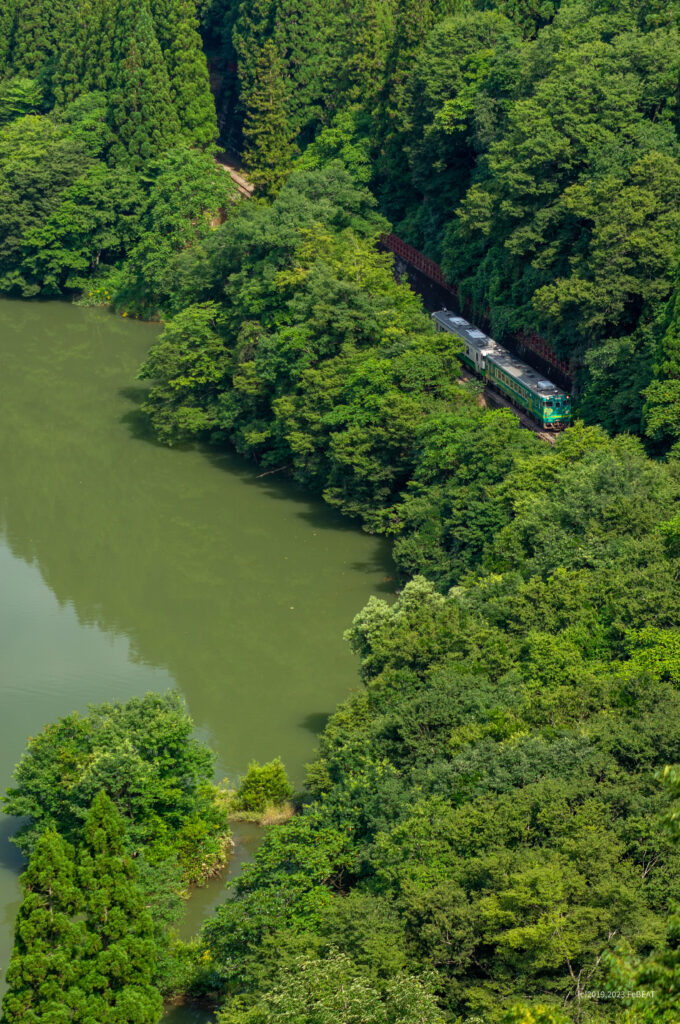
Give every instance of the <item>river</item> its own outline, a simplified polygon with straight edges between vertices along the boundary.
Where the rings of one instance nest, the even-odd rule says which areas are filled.
[[[371,594],[392,592],[392,569],[387,545],[362,533],[278,475],[259,478],[254,467],[229,454],[161,447],[151,439],[138,406],[146,389],[134,376],[159,328],[121,319],[105,312],[57,303],[22,303],[0,299],[0,781],[5,788],[28,737],[62,715],[98,702],[177,687],[185,697],[199,734],[218,754],[218,777],[237,777],[251,760],[282,756],[294,781],[299,782],[327,716],[356,683],[356,664],[340,635]],[[8,962],[19,892],[20,859],[8,839],[16,822],[0,817],[0,965]],[[221,887],[199,895],[190,913],[192,924],[220,898]],[[198,1019],[190,1009],[170,1013],[172,1024]],[[248,836],[234,864],[243,858],[254,837]]]

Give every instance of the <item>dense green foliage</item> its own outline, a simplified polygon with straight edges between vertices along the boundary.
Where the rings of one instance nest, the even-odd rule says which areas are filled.
[[[156,1024],[162,1009],[161,993],[182,990],[193,958],[192,949],[177,942],[170,930],[181,918],[181,895],[188,884],[211,876],[224,865],[230,846],[226,807],[212,784],[214,757],[192,734],[193,726],[177,693],[133,698],[126,704],[93,706],[87,716],[71,714],[32,739],[16,770],[16,786],[7,792],[5,812],[26,818],[14,840],[30,861],[22,879],[25,899],[19,912],[2,1018],[7,1024],[78,1021],[87,1024]]]
[[[293,794],[293,789],[289,782],[284,766],[279,757],[261,766],[256,760],[250,763],[248,769],[231,801],[231,809],[235,811],[256,812],[264,812],[268,806],[277,806],[285,803]]]
[[[355,185],[341,161],[332,161],[319,170],[300,170],[291,176],[272,205],[251,202],[239,205],[228,221],[177,261],[177,285],[169,301],[181,309],[169,322],[140,373],[154,382],[145,406],[160,437],[169,442],[196,438],[229,439],[238,450],[271,466],[283,466],[347,514],[359,516],[373,528],[385,528],[390,510],[416,469],[419,448],[432,420],[456,409],[464,428],[473,431],[481,416],[472,397],[455,382],[457,342],[448,334],[435,334],[410,289],[394,282],[389,258],[378,254],[372,243],[383,222],[374,212],[369,192]]]
[[[35,1021],[62,1020],[49,1014],[59,986],[71,986],[73,1004],[64,1021],[152,1024],[158,1017],[159,989],[172,992],[183,987],[192,952],[176,942],[169,929],[177,925],[182,913],[182,895],[188,884],[204,881],[223,867],[231,847],[226,806],[213,785],[214,755],[192,736],[193,726],[180,697],[174,692],[92,707],[87,715],[70,714],[32,739],[15,772],[16,785],[7,792],[4,811],[26,819],[13,839],[30,861],[24,877],[25,897],[18,920],[14,956],[8,975],[10,990],[3,1009],[8,1023],[25,1019],[22,1014],[35,1007]],[[45,887],[49,885],[58,902],[45,909]],[[70,963],[75,945],[88,963]]]
[[[15,946],[7,973],[8,991],[3,1002],[3,1020],[10,1024],[21,1022],[32,1024],[51,1013],[56,1016],[64,1003],[64,993],[71,989],[79,976],[77,961],[84,939],[84,927],[73,919],[82,907],[82,893],[77,883],[73,849],[53,830],[47,829],[39,839],[28,867],[21,878],[23,901],[18,913],[15,926]]]
[[[193,724],[179,695],[171,692],[163,696],[152,694],[120,704],[105,704],[91,707],[88,715],[70,714],[32,739],[15,772],[16,785],[6,793],[4,811],[27,819],[13,839],[25,855],[29,855],[46,829],[54,829],[69,842],[76,844],[95,796],[103,789],[125,819],[128,843],[135,856],[142,855],[153,862],[176,857],[186,882],[196,880],[222,861],[226,820],[216,803],[213,784],[214,754],[192,736]]]
[[[227,175],[213,164],[212,152],[217,126],[193,0],[134,0],[86,0],[82,3],[26,3],[17,0],[3,7],[5,26],[0,53],[0,292],[25,296],[59,294],[85,287],[93,292],[92,277],[102,277],[101,297],[120,288],[129,309],[155,314],[156,280],[165,274],[164,263],[178,251],[208,231],[212,220],[228,207],[234,194]],[[139,300],[136,276],[149,272],[143,301]],[[113,271],[127,255],[131,258],[122,283]]]
[[[369,158],[371,186],[398,234],[442,263],[475,318],[488,317],[498,339],[515,332],[537,330],[561,355],[580,363],[581,411],[591,422],[603,422],[609,429],[644,432],[662,448],[679,441],[676,264],[680,224],[680,149],[677,90],[680,14],[677,2],[642,4],[573,0],[537,3],[521,0],[314,0],[263,0],[229,5],[233,42],[222,43],[229,60],[238,57],[238,103],[231,105],[233,125],[242,127],[245,158],[255,179],[276,188],[289,166],[291,147],[322,144],[338,155],[349,147],[363,147]],[[286,100],[284,120],[263,97],[274,65]],[[265,135],[271,145],[264,151],[252,142]],[[258,64],[253,55],[267,52],[267,60]]]
[[[3,1022],[10,1024],[41,1024],[74,1021],[114,1024],[154,1024],[161,1018],[162,998],[153,983],[156,965],[156,949],[152,919],[145,905],[145,895],[137,879],[138,871],[126,844],[124,820],[103,790],[95,796],[84,821],[77,852],[52,828],[45,830],[37,842],[27,870],[22,877],[24,899],[17,918],[15,947],[7,974],[8,991],[3,1001]]]
[[[345,980],[366,976],[382,995],[406,973],[435,972],[434,989],[450,1017],[500,1023],[521,997],[565,1007],[570,1020],[617,1021],[621,1003],[587,999],[587,993],[608,985],[607,950],[619,957],[648,953],[661,939],[670,902],[678,900],[679,852],[663,826],[671,800],[655,776],[665,764],[680,759],[677,659],[678,555],[664,526],[680,498],[680,479],[675,469],[650,463],[636,440],[609,441],[599,430],[574,428],[554,448],[519,454],[501,486],[502,505],[513,511],[504,527],[476,522],[482,545],[475,574],[459,575],[447,597],[421,577],[408,584],[394,606],[374,598],[357,618],[348,637],[361,659],[364,688],[339,709],[322,738],[320,757],[308,770],[310,805],[299,819],[274,831],[204,934],[214,970],[227,992],[241,993],[247,1003],[232,1019],[259,1020],[275,1002],[270,978],[280,978],[275,993],[288,992],[297,962],[349,957]],[[639,978],[657,978],[650,964]]]
[[[673,901],[664,940],[650,955],[642,959],[610,955],[608,962],[610,966],[613,985],[626,992],[646,993],[644,1003],[636,1005],[633,999],[626,1000],[626,1005],[633,1007],[625,1018],[627,1024],[673,1024],[678,1018],[678,1007],[680,1003],[680,954],[678,943],[680,932],[680,904]],[[677,766],[666,766],[663,777],[674,800],[673,808],[666,822],[676,842],[679,834],[678,825],[680,818],[680,771]]]
[[[433,997],[415,977],[403,976],[382,986],[376,984],[368,972],[359,968],[344,954],[333,953],[325,958],[300,958],[295,961],[293,972],[282,978],[278,987],[266,996],[263,1004],[245,1013],[227,1008],[217,1015],[218,1024],[287,1024],[293,1021],[303,1021],[307,1024],[446,1024]]]

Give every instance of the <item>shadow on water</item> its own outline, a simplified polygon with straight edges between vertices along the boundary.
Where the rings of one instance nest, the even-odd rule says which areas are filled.
[[[309,713],[303,717],[300,724],[306,730],[310,732],[315,736],[319,736],[325,728],[331,716],[330,713],[325,712]]]
[[[362,573],[374,576],[379,573],[385,571],[385,557],[389,557],[390,548],[389,543],[380,537],[379,543],[385,545],[386,551],[381,551],[374,559],[362,561],[354,561],[349,565],[353,572]],[[396,568],[392,573],[384,575],[378,582],[374,580],[372,588],[375,592],[393,595],[397,587]]]
[[[172,446],[175,452],[199,452],[211,465],[251,486],[256,487],[270,498],[299,505],[296,515],[314,528],[355,533],[362,528],[359,521],[350,519],[324,503],[320,495],[314,495],[289,475],[285,468],[262,469],[256,462],[238,454],[232,447],[221,447],[189,442]],[[119,390],[119,395],[137,407],[121,416],[121,422],[127,426],[135,440],[147,442],[156,447],[167,447],[156,439],[148,417],[140,409],[150,389],[147,385],[125,387]],[[382,572],[386,574],[374,589],[382,593],[393,594],[395,589],[395,576],[385,572],[391,565],[391,544],[382,538],[375,538],[378,549],[371,560],[351,562],[351,569],[356,572],[374,576]]]
[[[19,875],[25,866],[25,859],[11,840],[26,819],[18,819],[13,817],[1,816],[0,821],[0,867]]]
[[[296,504],[296,516],[318,530],[331,530],[336,533],[356,534],[363,531],[358,519],[350,519],[324,502],[321,496],[312,493],[283,470],[279,473],[269,473],[232,450],[212,448],[206,445],[196,447],[213,466],[236,476],[246,484],[258,488],[270,498]],[[349,566],[353,572],[369,575],[374,578],[373,591],[386,594],[394,594],[396,587],[396,572],[391,554],[391,544],[383,537],[372,535],[376,553],[369,559],[351,562]],[[378,574],[383,574],[379,581],[374,580]]]
[[[156,438],[148,416],[142,411],[141,407],[149,392],[149,387],[144,385],[129,386],[119,389],[118,394],[135,407],[128,410],[120,418],[120,422],[126,426],[134,440],[146,442],[157,447],[163,447]]]
[[[118,394],[129,402],[137,406],[141,406],[148,395],[150,389],[149,385],[140,383],[136,385],[128,385],[117,390]],[[125,421],[127,414],[123,414],[122,420]]]

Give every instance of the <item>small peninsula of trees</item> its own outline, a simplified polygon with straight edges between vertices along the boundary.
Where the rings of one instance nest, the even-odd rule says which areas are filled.
[[[125,703],[94,705],[85,717],[75,713],[60,720],[29,741],[29,746],[15,770],[16,785],[7,791],[4,812],[27,819],[13,840],[27,857],[46,828],[53,828],[70,843],[76,843],[94,798],[103,789],[124,817],[129,845],[134,855],[155,862],[164,858],[175,861],[181,882],[188,884],[209,876],[222,863],[228,827],[213,785],[214,755],[206,746],[192,737],[193,726],[181,697],[172,691],[164,695],[150,694]]]
[[[186,984],[187,949],[173,939],[169,929],[182,914],[182,896],[188,885],[205,880],[223,867],[232,847],[224,800],[213,784],[214,755],[192,736],[193,726],[180,697],[172,692],[92,707],[87,715],[70,714],[31,739],[15,773],[16,784],[6,795],[4,811],[26,819],[13,840],[29,860],[22,878],[23,900],[17,920],[14,952],[8,969],[2,1021],[8,1024],[46,1024],[63,1020],[115,1024],[157,1024],[162,1010],[162,993],[175,992]]]

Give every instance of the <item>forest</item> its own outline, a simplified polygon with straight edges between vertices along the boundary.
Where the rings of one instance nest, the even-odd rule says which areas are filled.
[[[225,857],[226,811],[212,787],[212,760],[172,696],[101,708],[50,727],[26,749],[4,809],[27,820],[16,840],[29,859],[2,1020],[156,1023],[164,995],[182,993],[217,1006],[219,1024],[672,1024],[680,1020],[680,261],[680,4],[647,0],[121,0],[9,0],[0,13],[0,292],[28,299],[58,295],[164,325],[138,375],[149,385],[143,409],[158,441],[234,449],[262,470],[286,473],[368,531],[390,538],[401,585],[394,603],[373,597],[346,632],[360,667],[358,685],[327,723],[290,822],[274,826],[194,945],[167,939],[179,890]],[[437,332],[378,241],[390,229],[440,263],[463,300],[500,340],[518,330],[535,331],[574,366],[576,422],[549,447],[506,411],[481,408],[477,388],[459,381],[456,339]],[[241,200],[218,160],[218,143],[239,156],[256,194]],[[105,900],[116,896],[118,932],[106,932]],[[63,990],[71,993],[60,1018],[49,1016]]]

